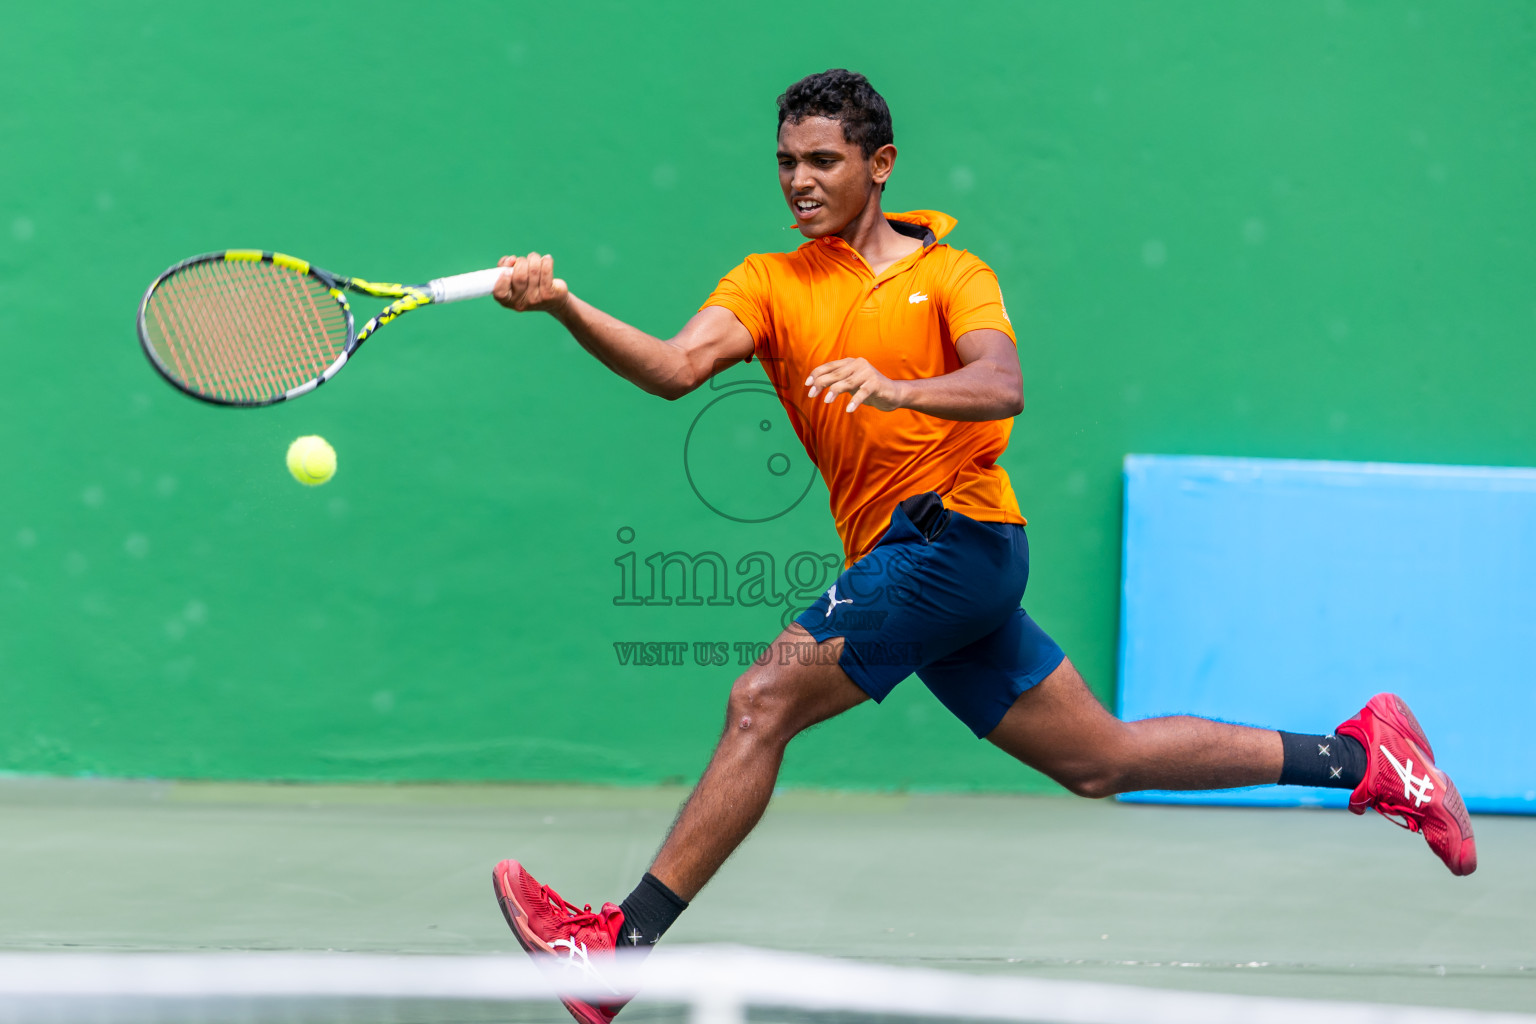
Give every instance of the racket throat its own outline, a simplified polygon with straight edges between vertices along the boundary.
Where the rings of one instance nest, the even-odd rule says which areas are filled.
[[[390,322],[406,312],[431,304],[435,300],[428,294],[417,292],[410,292],[389,305],[366,323],[357,335],[357,345],[359,346],[380,327]]]

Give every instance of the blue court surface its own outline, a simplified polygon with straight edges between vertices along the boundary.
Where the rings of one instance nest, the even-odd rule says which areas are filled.
[[[1395,691],[1409,702],[1433,743],[1438,764],[1451,774],[1473,812],[1536,813],[1536,684],[1530,665],[1536,642],[1536,470],[1496,468],[1139,455],[1126,458],[1123,587],[1119,713],[1129,719],[1184,713],[1299,732],[1328,733],[1378,691]],[[1269,787],[1204,793],[1139,793],[1132,800],[1201,803],[1344,805],[1343,791]]]

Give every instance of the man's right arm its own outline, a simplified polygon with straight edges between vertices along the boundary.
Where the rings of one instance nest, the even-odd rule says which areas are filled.
[[[696,313],[672,339],[658,339],[605,313],[571,294],[565,282],[553,276],[552,257],[531,253],[526,257],[503,257],[499,264],[510,271],[499,280],[492,295],[505,307],[518,311],[547,311],[562,323],[578,342],[609,369],[652,394],[672,400],[686,395],[719,370],[753,356],[753,337],[730,310],[712,305]]]

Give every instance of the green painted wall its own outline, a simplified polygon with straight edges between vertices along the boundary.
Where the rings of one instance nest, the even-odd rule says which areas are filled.
[[[545,318],[516,318],[487,303],[423,311],[386,330],[332,386],[291,406],[256,412],[209,409],[172,393],[138,355],[131,319],[144,285],[179,257],[223,246],[279,248],[348,274],[413,280],[482,266],[506,251],[551,250],[578,294],[657,333],[675,329],[743,253],[793,246],[772,163],[773,97],[800,74],[842,64],[865,71],[893,104],[900,157],[889,208],[938,207],[961,220],[953,239],[996,267],[1019,332],[1028,403],[1005,462],[1030,521],[1035,573],[1027,603],[1105,696],[1114,686],[1121,456],[1130,451],[1531,465],[1536,459],[1531,393],[1536,362],[1536,7],[1503,3],[1018,3],[826,5],[809,12],[696,4],[450,4],[227,4],[18,6],[0,29],[0,431],[7,457],[0,517],[0,768],[17,772],[272,778],[690,780],[703,767],[735,666],[622,666],[615,643],[767,640],[784,607],[624,605],[623,571],[657,552],[718,553],[730,571],[752,551],[802,572],[798,605],[825,585],[817,555],[838,551],[819,481],[792,512],[756,525],[714,515],[699,494],[745,519],[789,503],[803,456],[781,482],[745,471],[792,441],[772,400],[739,384],[664,404],[609,376]],[[795,744],[785,782],[864,787],[1032,788],[1043,784],[973,739],[912,680],[882,707],[861,708]],[[284,447],[299,433],[325,434],[341,454],[335,481],[306,491],[285,476]]]

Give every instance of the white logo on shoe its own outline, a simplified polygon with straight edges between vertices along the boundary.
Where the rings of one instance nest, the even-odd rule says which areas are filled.
[[[852,599],[846,599],[839,601],[836,596],[836,585],[834,584],[829,590],[826,596],[829,601],[829,607],[826,614],[829,616],[835,612],[835,608],[840,604],[853,604]]]
[[[1397,772],[1403,784],[1405,798],[1415,800],[1415,807],[1421,807],[1431,800],[1434,783],[1427,771],[1421,778],[1413,775],[1413,762],[1410,758],[1404,763],[1399,763],[1383,744],[1378,746],[1381,751]]]
[[[549,943],[553,957],[563,967],[577,970],[585,977],[616,993],[618,992],[598,971],[589,958],[587,945],[573,939],[555,939]],[[562,957],[558,951],[567,950],[567,955]]]
[[[567,966],[576,967],[590,975],[596,975],[588,957],[586,944],[572,939],[556,939],[550,942],[551,951],[565,949],[568,955],[562,959],[556,951],[555,958]]]

